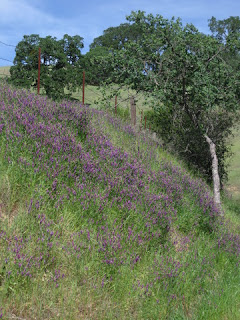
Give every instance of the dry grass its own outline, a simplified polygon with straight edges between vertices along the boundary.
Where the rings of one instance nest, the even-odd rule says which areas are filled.
[[[3,77],[9,76],[10,74],[10,66],[5,66],[7,67],[0,67],[0,78]]]

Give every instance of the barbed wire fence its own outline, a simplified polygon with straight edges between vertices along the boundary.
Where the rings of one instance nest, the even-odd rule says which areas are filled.
[[[122,85],[114,85],[113,87],[109,86],[106,90],[109,94],[102,95],[96,103],[96,104],[101,105],[105,109],[112,111],[114,114],[126,119],[130,119],[132,126],[137,127],[141,130],[142,129],[147,129],[151,130],[151,125],[150,121],[146,118],[146,111],[149,110],[150,101],[148,97],[142,92],[137,92],[126,87]]]
[[[138,126],[138,129],[145,129],[151,130],[151,124],[147,123],[146,115],[144,115],[144,105],[147,101],[146,96],[141,92],[135,92],[132,90],[123,86],[123,85],[113,87],[109,86],[106,90],[104,95],[104,88],[99,87],[98,90],[94,89],[91,85],[86,87],[87,91],[94,97],[90,99],[86,97],[89,102],[88,105],[99,105],[100,109],[102,107],[111,111],[117,116],[121,116],[122,118],[129,119],[130,117],[131,123],[134,127]],[[2,67],[0,70],[0,78],[6,78],[11,76],[9,70]],[[16,48],[16,45],[6,43],[0,40],[0,45],[12,48]],[[14,65],[14,61],[11,60],[4,57],[0,57],[0,60],[5,61]],[[106,91],[110,91],[107,93],[106,95]]]
[[[0,44],[4,44],[3,45],[16,48],[16,46],[11,44],[8,44],[4,42],[0,41]]]

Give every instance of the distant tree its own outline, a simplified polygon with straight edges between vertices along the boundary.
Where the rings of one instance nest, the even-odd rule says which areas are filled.
[[[159,15],[147,15],[140,11],[131,13],[127,20],[138,26],[142,36],[138,41],[128,41],[125,45],[124,50],[115,51],[111,58],[113,70],[111,77],[114,81],[122,82],[138,90],[145,90],[155,96],[153,108],[155,115],[154,120],[156,129],[165,141],[172,144],[177,152],[189,162],[195,165],[212,179],[214,186],[214,195],[215,203],[220,206],[220,179],[226,174],[225,167],[225,158],[228,151],[227,140],[238,114],[240,94],[239,86],[240,82],[240,73],[229,63],[223,58],[223,54],[235,45],[234,39],[226,44],[221,43],[212,37],[202,34],[192,25],[182,26],[180,19],[174,19],[168,20]]]
[[[54,37],[48,36],[44,38],[39,37],[39,35],[25,35],[22,41],[19,42],[16,48],[16,55],[14,61],[14,65],[10,69],[11,78],[10,81],[15,85],[28,88],[37,86],[38,62],[38,48],[41,47],[41,86],[45,91],[48,97],[55,99],[60,99],[65,97],[64,89],[67,88],[72,92],[76,87],[80,85],[79,78],[79,74],[76,69],[81,56],[81,49],[83,46],[82,38],[78,36],[71,37],[71,36],[65,34],[62,40],[58,40]]]
[[[83,55],[81,53],[81,49],[84,47],[83,42],[83,38],[77,35],[73,36],[68,36],[70,35],[65,34],[62,40],[60,40],[60,43],[63,49],[65,57],[67,58],[66,71],[66,86],[70,93],[75,91],[82,83],[82,75],[81,71],[80,71],[83,59]]]
[[[83,38],[78,35],[72,36],[65,34],[62,40],[60,40],[60,43],[63,48],[65,55],[67,58],[67,62],[71,65],[75,65],[77,62],[81,57],[81,48],[82,50],[84,46],[83,43]]]
[[[86,76],[86,82],[87,84],[96,85],[101,85],[108,77],[111,71],[111,64],[104,63],[106,62],[106,58],[109,54],[108,48],[100,46],[96,46],[96,47],[90,49],[90,51],[86,53],[80,63],[81,64],[80,68],[85,70]]]
[[[209,24],[208,25],[211,31],[215,38],[219,39],[222,42],[226,42],[227,38],[237,36],[238,40],[240,36],[240,19],[239,15],[234,17],[232,16],[228,18],[223,20],[218,20],[214,17],[208,20]]]
[[[38,48],[40,43],[40,39],[39,35],[33,34],[28,36],[26,35],[24,36],[22,41],[17,44],[16,51],[16,55],[14,59],[14,66],[10,68],[11,79],[14,84],[18,86],[29,88],[34,84],[36,84],[37,75],[38,61]]]
[[[223,20],[218,20],[214,17],[213,17],[207,21],[209,21],[208,27],[209,26],[211,33],[212,31],[212,36],[218,40],[222,43],[226,45],[226,49],[223,55],[224,59],[229,63],[235,68],[239,67],[240,55],[240,45],[239,47],[240,39],[240,19],[239,15],[234,17],[232,16],[228,18]],[[231,46],[227,46],[227,45],[230,41],[231,42]]]
[[[140,30],[139,30],[137,25],[128,23],[123,23],[125,24],[120,24],[119,26],[113,27],[107,28],[109,29],[104,30],[103,35],[100,36],[94,39],[93,43],[90,46],[91,50],[97,47],[104,47],[108,49],[110,51],[114,49],[115,50],[119,50],[124,48],[125,43],[126,43],[131,40],[132,41],[136,41],[141,35]]]
[[[122,50],[128,41],[135,41],[141,37],[140,31],[137,25],[128,23],[123,23],[118,26],[109,28],[104,31],[102,35],[94,39],[93,43],[90,46],[90,50],[84,57],[84,61],[85,69],[87,73],[87,79],[88,83],[95,85],[99,85],[105,81],[109,76],[112,71],[111,65],[105,62],[107,61],[106,57],[110,54],[114,54],[112,53],[116,50]]]

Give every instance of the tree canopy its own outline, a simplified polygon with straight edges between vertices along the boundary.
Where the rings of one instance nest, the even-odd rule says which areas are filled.
[[[226,45],[226,48],[225,52],[224,53],[225,60],[229,63],[235,68],[237,69],[239,67],[240,63],[239,64],[240,58],[240,45],[239,47],[240,39],[240,20],[239,16],[234,17],[232,16],[228,18],[223,20],[218,20],[214,17],[212,17],[209,21],[209,27],[213,37],[218,40],[222,43]],[[231,42],[230,46],[227,45],[230,41]]]
[[[222,42],[226,41],[227,38],[231,37],[231,38],[236,36],[239,40],[240,34],[240,19],[239,15],[234,17],[232,16],[228,18],[223,20],[218,20],[214,17],[208,20],[209,24],[208,25],[214,37],[218,39]]]
[[[59,99],[65,97],[64,88],[68,88],[71,92],[81,84],[81,76],[78,72],[77,67],[82,57],[81,50],[83,47],[83,38],[79,36],[70,36],[65,34],[62,40],[58,40],[54,37],[48,36],[42,39],[39,35],[33,34],[28,36],[24,36],[22,41],[19,42],[16,48],[16,55],[14,61],[14,65],[10,69],[12,83],[18,86],[26,87],[28,88],[37,86],[38,60],[38,48],[41,47],[41,86],[45,91],[48,96],[54,99]]]
[[[105,63],[106,59],[109,54],[109,49],[103,46],[97,46],[92,48],[91,48],[89,52],[86,53],[81,61],[81,67],[85,70],[86,74],[86,82],[87,84],[96,85],[100,85],[105,81],[106,81],[112,70],[111,69],[111,65],[109,65]]]
[[[237,116],[237,111],[239,107],[240,92],[239,88],[240,80],[239,64],[234,66],[226,59],[228,54],[238,47],[237,37],[229,35],[226,42],[221,42],[218,38],[201,33],[191,24],[183,26],[180,19],[165,19],[159,15],[155,16],[139,11],[131,14],[127,19],[139,29],[142,36],[136,41],[129,41],[125,43],[124,50],[114,51],[108,64],[112,63],[113,71],[109,81],[121,82],[138,90],[149,92],[154,96],[154,105],[153,103],[155,129],[167,143],[171,143],[176,151],[188,161],[195,165],[211,179],[212,175],[213,156],[210,151],[210,142],[217,148],[218,164],[221,179],[226,174],[225,165],[225,158],[228,151],[227,140]]]
[[[141,36],[141,30],[139,30],[137,24],[123,23],[118,26],[114,27],[111,27],[105,30],[104,29],[103,35],[100,36],[94,39],[93,43],[90,45],[90,49],[93,49],[97,47],[103,47],[107,49],[108,51],[117,50],[123,49],[125,45],[128,41],[137,41]]]
[[[41,84],[48,96],[55,99],[64,97],[64,88],[68,88],[72,92],[81,82],[81,70],[85,69],[88,83],[98,85],[103,82],[118,83],[149,94],[153,99],[152,109],[153,109],[152,125],[155,131],[185,159],[204,173],[209,181],[218,175],[222,180],[226,175],[226,164],[225,159],[229,152],[227,140],[239,115],[240,89],[240,17],[233,17],[223,20],[218,20],[213,17],[209,20],[209,27],[212,34],[207,35],[200,32],[191,24],[183,25],[180,19],[166,19],[159,15],[146,14],[142,11],[137,11],[128,16],[126,23],[106,29],[101,36],[96,38],[90,46],[90,51],[82,57],[83,37],[64,35],[63,39],[59,40],[50,36],[41,39],[38,35],[25,36],[16,49],[15,65],[10,70],[13,83],[24,87],[36,86],[38,57],[37,53],[38,47],[42,48]]]

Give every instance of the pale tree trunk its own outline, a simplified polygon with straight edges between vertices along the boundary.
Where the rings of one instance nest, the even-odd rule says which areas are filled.
[[[218,169],[218,159],[216,153],[216,147],[212,140],[205,134],[205,138],[209,145],[211,157],[212,159],[212,173],[214,192],[214,201],[216,205],[220,210],[222,212],[220,196],[220,179]]]

